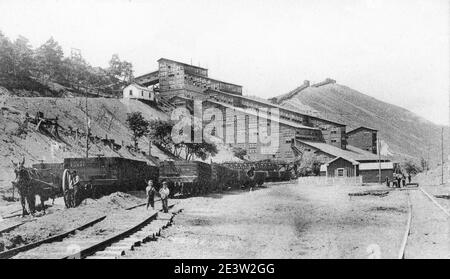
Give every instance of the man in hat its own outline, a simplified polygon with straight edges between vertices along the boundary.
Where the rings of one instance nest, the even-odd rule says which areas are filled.
[[[146,187],[147,201],[146,208],[148,211],[149,205],[154,209],[154,197],[156,193],[156,190],[154,186],[153,187],[153,182],[152,180],[148,180],[148,186]]]
[[[76,207],[78,204],[78,199],[80,196],[81,187],[80,183],[80,179],[78,175],[76,170],[75,169],[72,173],[72,192],[71,203],[71,207]]]
[[[168,199],[170,192],[167,181],[163,181],[162,184],[162,186],[159,192],[160,198],[161,196],[162,208],[164,213],[168,213]]]

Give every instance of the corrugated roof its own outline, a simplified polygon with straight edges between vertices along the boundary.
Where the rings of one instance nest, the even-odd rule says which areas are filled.
[[[347,144],[347,150],[342,149],[332,145],[322,142],[315,142],[300,140],[296,140],[298,141],[320,150],[326,153],[336,157],[341,157],[349,161],[378,161],[378,155],[363,150]],[[384,157],[381,157],[382,160],[388,160]]]
[[[359,170],[378,170],[380,167],[381,164],[381,169],[393,169],[394,167],[393,163],[391,162],[381,162],[380,164],[378,163],[361,163],[359,166]]]

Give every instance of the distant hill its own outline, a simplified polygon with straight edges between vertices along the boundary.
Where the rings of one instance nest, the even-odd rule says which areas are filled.
[[[376,129],[382,142],[382,153],[390,155],[397,160],[401,160],[412,157],[418,159],[422,157],[429,160],[433,166],[440,162],[441,138],[441,127],[403,108],[381,101],[340,84],[328,84],[317,87],[308,87],[294,94],[289,94],[288,98],[284,94],[276,98],[284,97],[280,104],[295,109],[300,108],[322,117],[347,124],[347,131],[361,126],[365,126]],[[444,146],[446,159],[450,151],[450,128],[445,126],[444,135],[445,141]]]

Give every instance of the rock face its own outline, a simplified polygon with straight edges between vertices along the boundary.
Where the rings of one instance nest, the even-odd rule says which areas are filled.
[[[377,129],[379,138],[384,142],[382,150],[387,155],[391,153],[393,158],[397,160],[402,160],[409,157],[418,158],[422,157],[428,160],[434,165],[440,160],[441,140],[441,126],[435,124],[403,108],[375,99],[343,85],[330,83],[319,87],[308,87],[292,97],[282,101],[282,105],[295,109],[301,108],[306,111],[310,111],[317,115],[347,124],[347,131],[360,126],[366,126],[372,128]],[[444,139],[445,159],[450,150],[450,128],[445,126]]]

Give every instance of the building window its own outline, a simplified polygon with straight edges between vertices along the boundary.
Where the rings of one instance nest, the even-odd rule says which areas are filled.
[[[132,93],[132,90],[129,90],[129,94],[131,97]]]
[[[337,141],[333,139],[333,140],[330,141],[333,143],[335,143]]]
[[[144,94],[143,91],[141,91],[141,95],[143,98]]]
[[[344,169],[343,168],[339,168],[338,170],[337,168],[337,176],[341,177],[344,176]]]

